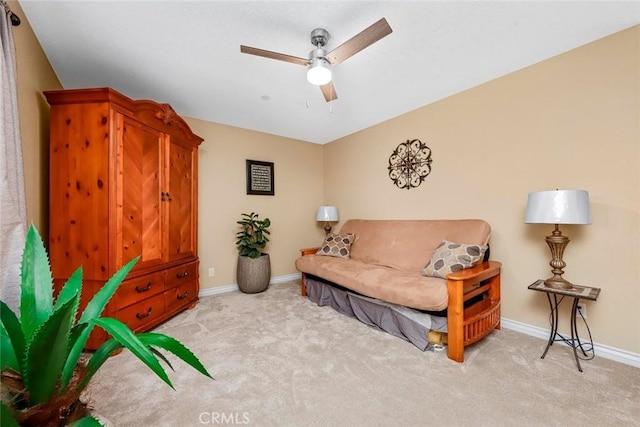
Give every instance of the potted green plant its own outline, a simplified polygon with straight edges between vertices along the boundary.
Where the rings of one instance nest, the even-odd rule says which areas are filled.
[[[239,253],[237,267],[237,280],[239,289],[243,292],[248,293],[256,293],[261,292],[267,289],[269,284],[271,273],[269,254],[261,252],[269,241],[267,236],[271,234],[268,229],[271,223],[268,217],[261,221],[258,214],[253,212],[249,214],[245,213],[241,214],[242,219],[236,223],[241,226],[241,230],[236,233],[236,243]]]
[[[23,426],[100,425],[96,419],[89,416],[87,404],[79,397],[94,375],[114,352],[126,347],[169,386],[173,386],[160,362],[165,362],[173,370],[168,360],[158,349],[169,351],[207,377],[211,376],[195,355],[177,340],[165,335],[151,332],[135,334],[123,323],[116,319],[100,316],[108,302],[136,262],[136,258],[123,267],[97,292],[82,312],[78,314],[82,284],[82,269],[78,268],[66,282],[55,299],[53,295],[52,276],[46,251],[40,235],[32,224],[28,231],[22,259],[21,276],[20,318],[4,302],[0,300],[1,395],[0,416],[3,426]],[[94,326],[102,328],[113,337],[105,342],[90,356],[83,355],[82,350]]]

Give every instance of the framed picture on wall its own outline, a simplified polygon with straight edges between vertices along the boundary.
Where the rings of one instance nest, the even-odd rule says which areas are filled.
[[[251,195],[274,195],[274,163],[254,160],[246,160],[246,176],[247,190],[246,194]]]

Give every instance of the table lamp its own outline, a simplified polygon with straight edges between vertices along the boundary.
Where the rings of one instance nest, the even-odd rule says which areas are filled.
[[[552,259],[549,264],[551,265],[553,276],[544,281],[545,286],[557,289],[570,289],[574,286],[562,277],[563,269],[566,265],[562,258],[565,248],[570,241],[568,237],[563,236],[559,228],[559,224],[591,224],[591,217],[588,191],[582,190],[557,190],[553,191],[529,192],[525,217],[525,223],[555,224],[555,227],[551,235],[546,237],[546,241],[551,251]]]
[[[327,235],[330,233],[332,228],[329,222],[335,222],[339,221],[339,217],[338,210],[335,206],[320,206],[317,211],[316,220],[325,222],[324,230]]]

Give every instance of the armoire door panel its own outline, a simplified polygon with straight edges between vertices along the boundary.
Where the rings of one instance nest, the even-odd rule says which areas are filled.
[[[104,224],[104,230],[108,230],[109,206],[109,170],[107,164],[96,159],[107,158],[109,153],[109,136],[108,109],[105,105],[82,104],[70,106],[65,105],[51,112],[49,168],[49,193],[50,215],[49,252],[54,278],[67,279],[78,267],[83,266],[83,277],[88,280],[104,280],[108,278],[108,266],[109,244],[107,233],[97,232],[93,224],[97,222]],[[96,123],[91,127],[85,126],[85,122]],[[86,260],[98,260],[93,263]],[[1,203],[9,203],[8,199]]]
[[[162,141],[163,135],[158,131],[123,116],[121,131],[121,192],[122,199],[119,208],[121,212],[121,243],[117,249],[121,251],[118,257],[122,266],[140,254],[140,259],[136,265],[135,269],[142,269],[163,263],[162,217],[160,208],[161,198],[161,182],[159,173],[162,163]]]
[[[172,142],[169,145],[168,163],[169,167],[168,180],[169,199],[168,204],[168,256],[170,261],[196,255],[196,249],[194,205],[195,201],[194,172],[194,159],[195,149]]]

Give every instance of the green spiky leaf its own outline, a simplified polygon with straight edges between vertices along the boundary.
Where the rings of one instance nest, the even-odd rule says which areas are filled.
[[[77,303],[77,296],[65,303],[49,317],[35,333],[26,350],[26,362],[23,374],[24,382],[29,395],[29,402],[31,406],[44,402],[52,397],[66,359],[69,336],[74,320],[74,309]]]
[[[138,337],[143,344],[150,346],[154,346],[162,348],[172,353],[204,375],[212,379],[212,377],[196,356],[186,347],[176,339],[166,335],[157,333],[150,332],[148,333],[142,333],[138,334]]]
[[[5,404],[4,402],[0,402],[0,421],[2,427],[20,427],[18,423],[13,414]]]
[[[0,301],[0,321],[2,325],[2,347],[1,351],[2,359],[2,370],[6,364],[18,372],[22,372],[26,345],[23,331],[20,322],[14,312],[10,309],[6,303]]]
[[[84,310],[78,322],[79,323],[90,322],[90,321],[99,317],[109,301],[123,281],[139,259],[139,255],[124,266],[110,278],[107,282],[93,297]]]
[[[88,327],[83,330],[71,343],[71,347],[64,367],[61,382],[66,385],[69,382],[94,325],[92,321],[100,316],[109,301],[140,257],[136,257],[124,266],[110,278],[107,282],[93,297],[84,310],[77,324],[87,323]]]
[[[73,375],[74,369],[78,362],[80,354],[71,354],[74,351],[75,345],[83,334],[85,330],[89,328],[89,324],[85,323],[77,324],[72,327],[69,338],[68,350],[60,381],[59,391],[63,394]]]
[[[73,317],[75,320],[78,310],[80,301],[82,286],[82,280],[83,270],[80,266],[69,278],[61,290],[55,302],[54,311],[71,299],[75,297],[76,304],[73,308]],[[68,349],[68,353],[65,362],[61,379],[61,384],[60,391],[64,390],[70,380],[74,370],[75,365],[77,364],[78,358],[69,360],[69,355],[74,349],[74,345],[79,339],[83,331],[87,328],[88,324],[81,324],[80,327],[74,326],[71,331]]]
[[[164,354],[154,347],[152,346],[148,346],[149,348],[159,360],[162,360],[171,370],[175,372],[175,370],[172,365],[171,363]]]
[[[172,388],[174,388],[166,373],[149,348],[144,344],[140,340],[125,324],[116,319],[110,318],[100,318],[94,320],[95,324],[100,327],[113,336],[113,338],[129,350],[144,363],[160,378]]]
[[[96,419],[92,417],[84,417],[69,424],[68,427],[103,427],[103,424],[102,424]]]
[[[37,329],[49,318],[53,311],[52,278],[47,254],[42,240],[33,224],[29,228],[23,253],[21,268],[21,292],[20,313],[21,323],[27,344]]]
[[[3,371],[7,369],[10,369],[16,372],[20,372],[20,366],[16,357],[15,351],[13,347],[13,344],[4,326],[5,325],[0,324],[0,370]]]
[[[62,305],[71,299],[77,296],[80,296],[82,285],[82,267],[79,267],[68,279],[58,295],[54,305],[54,311]]]
[[[142,333],[135,336],[157,357],[163,361],[173,370],[171,363],[165,356],[152,346],[156,346],[169,351],[208,377],[212,378],[205,368],[200,362],[194,354],[178,341],[166,335],[155,333]],[[83,382],[86,384],[110,356],[116,351],[124,347],[121,343],[114,338],[112,338],[100,346],[93,354],[87,366],[87,373]]]
[[[111,338],[102,344],[92,355],[87,364],[87,371],[85,376],[79,385],[80,390],[84,389],[88,383],[98,370],[111,355],[117,350],[123,348],[122,344],[113,338]]]

